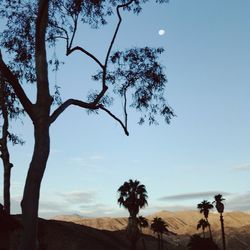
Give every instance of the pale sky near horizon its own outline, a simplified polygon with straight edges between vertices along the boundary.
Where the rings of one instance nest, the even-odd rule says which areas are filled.
[[[250,1],[216,0],[207,1],[193,0],[171,0],[168,4],[162,5],[147,3],[139,16],[123,13],[123,22],[115,44],[115,49],[120,49],[141,46],[163,47],[165,51],[159,59],[165,67],[168,80],[166,94],[169,105],[173,108],[177,116],[173,118],[169,126],[159,117],[159,126],[138,125],[138,115],[133,111],[129,111],[129,127],[130,137],[126,136],[120,126],[105,114],[87,115],[85,111],[74,107],[69,108],[51,127],[51,151],[41,189],[39,216],[50,216],[75,213],[85,216],[108,216],[127,215],[126,211],[118,206],[116,191],[123,182],[131,178],[137,179],[146,186],[149,198],[149,206],[142,211],[142,215],[162,210],[196,209],[196,204],[205,199],[212,201],[215,194],[222,193],[226,199],[226,210],[235,210],[250,211],[250,91]],[[57,74],[51,73],[51,83],[60,85],[63,100],[72,97],[83,97],[87,92],[86,85],[90,86],[90,75],[98,69],[95,64],[82,55],[75,54],[68,58],[62,57],[65,63]],[[33,148],[33,134],[31,122],[24,117],[23,124],[13,125],[13,130],[18,132],[26,141],[25,145],[11,148],[13,162],[11,191],[13,202],[12,213],[17,213],[23,190],[26,175]],[[102,61],[116,23],[114,15],[107,26],[96,31],[85,27],[79,30],[77,40],[90,51],[96,54]],[[63,54],[63,45],[56,47],[56,54]],[[25,87],[32,98],[34,91],[32,86]],[[117,106],[113,109],[116,114],[122,113],[118,101]],[[165,34],[159,35],[159,30],[165,30]],[[0,191],[3,184],[0,178]]]

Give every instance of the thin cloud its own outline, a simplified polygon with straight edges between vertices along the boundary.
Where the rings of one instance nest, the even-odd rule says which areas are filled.
[[[247,192],[247,193],[235,195],[226,200],[225,201],[225,207],[227,210],[236,211],[250,211],[250,192]]]
[[[208,191],[206,192],[200,192],[188,193],[180,194],[176,195],[166,196],[159,198],[159,200],[164,201],[179,201],[195,199],[199,198],[201,199],[208,198],[212,197],[212,198],[217,194],[222,194],[223,196],[232,194],[230,193],[218,191]]]
[[[90,155],[90,160],[102,160],[105,158],[101,155],[92,155],[91,157]]]
[[[39,210],[41,213],[50,212],[57,212],[57,213],[62,211],[64,209],[68,208],[68,204],[56,202],[54,201],[47,201],[41,200],[39,203]]]
[[[245,164],[234,166],[233,169],[237,171],[250,171],[250,164],[248,163],[249,164]]]
[[[127,212],[118,208],[111,207],[104,204],[100,204],[100,203],[98,204],[84,205],[80,206],[79,214],[82,216],[89,217],[94,217],[117,216],[123,216],[127,215]]]
[[[92,191],[88,192],[77,191],[73,191],[73,192],[66,193],[62,194],[63,193],[59,194],[59,195],[64,198],[65,201],[72,204],[90,203],[93,202],[96,195],[96,193]]]

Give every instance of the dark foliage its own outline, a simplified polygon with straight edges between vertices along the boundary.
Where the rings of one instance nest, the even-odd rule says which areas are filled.
[[[124,126],[127,130],[127,105],[141,112],[139,120],[139,125],[146,121],[150,124],[157,124],[157,115],[162,115],[168,124],[174,115],[173,111],[167,103],[165,97],[165,87],[167,80],[164,72],[164,68],[159,62],[159,56],[163,51],[162,47],[155,49],[150,47],[129,49],[125,51],[118,51],[114,52],[110,56],[113,43],[117,34],[115,33],[106,58],[105,63],[101,63],[95,56],[78,46],[73,47],[73,42],[80,22],[95,28],[107,24],[108,17],[114,14],[118,14],[121,20],[119,10],[121,9],[139,14],[142,10],[142,5],[149,0],[120,1],[112,0],[90,0],[86,1],[78,0],[51,0],[49,8],[49,21],[46,36],[46,40],[48,47],[55,46],[58,41],[65,41],[66,47],[65,51],[67,56],[76,51],[82,52],[96,61],[101,66],[101,70],[97,75],[93,76],[93,80],[100,80],[104,88],[108,87],[112,89],[114,94],[118,95],[124,100],[123,104],[124,118]],[[16,77],[21,81],[31,83],[36,82],[35,49],[35,28],[38,11],[37,1],[22,0],[18,1],[0,0],[0,15],[6,22],[6,29],[0,35],[0,45],[9,55],[8,65]],[[99,91],[91,91],[91,94],[86,98],[91,102],[98,100],[98,104],[107,108],[110,107],[113,102],[114,97],[110,96],[103,92],[101,99]],[[48,61],[48,66],[53,70],[58,70],[62,62],[56,57],[52,56]],[[62,102],[57,84],[53,97],[54,103],[60,105]],[[89,112],[98,113],[97,109],[89,109]],[[162,3],[167,2],[167,0],[158,0],[155,2]],[[120,24],[120,22],[117,27],[117,32]]]
[[[198,235],[196,234],[192,236],[191,236],[190,240],[187,246],[188,248],[188,250],[219,250],[219,247],[209,238],[202,238]]]
[[[139,213],[139,209],[145,207],[147,204],[147,197],[148,199],[147,192],[145,186],[138,181],[136,180],[134,181],[130,179],[127,183],[126,181],[123,185],[119,187],[118,192],[119,196],[118,201],[119,205],[124,207],[129,210],[130,216],[135,216]]]
[[[157,123],[156,120],[156,115],[162,115],[167,123],[169,123],[172,116],[174,116],[173,110],[168,106],[164,97],[165,84],[168,82],[165,75],[163,66],[158,61],[158,57],[164,51],[163,48],[156,48],[145,47],[143,48],[135,48],[124,51],[117,51],[110,56],[110,61],[111,65],[106,75],[106,81],[108,85],[113,87],[113,92],[123,98],[124,98],[124,108],[127,109],[127,93],[131,94],[131,98],[129,98],[130,106],[143,113],[138,123],[142,124],[148,117],[149,124]],[[103,76],[103,72],[99,72],[98,74],[93,76],[93,80],[101,80]]]

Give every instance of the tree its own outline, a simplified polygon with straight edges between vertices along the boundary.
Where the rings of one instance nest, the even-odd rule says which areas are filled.
[[[147,228],[149,225],[148,221],[145,217],[141,216],[140,215],[137,219],[137,223],[139,227],[141,236],[143,237],[143,233],[143,228]],[[143,248],[146,249],[146,247],[145,243],[144,238],[142,238],[142,240]]]
[[[147,0],[139,1],[135,0],[125,1],[106,0],[108,1],[94,0],[85,1],[79,0],[44,0],[18,1],[0,0],[0,15],[7,28],[0,33],[0,47],[4,54],[0,54],[0,72],[12,88],[19,99],[26,113],[33,123],[34,129],[34,149],[25,184],[21,206],[24,231],[21,244],[21,250],[36,250],[37,222],[40,188],[50,150],[50,127],[67,108],[73,105],[95,113],[104,112],[120,124],[126,135],[129,135],[127,124],[128,115],[127,108],[129,106],[141,112],[140,124],[147,120],[151,124],[156,123],[157,114],[163,116],[166,122],[169,123],[174,114],[164,98],[164,91],[167,80],[162,65],[158,63],[158,57],[163,52],[163,48],[135,48],[124,51],[111,52],[122,21],[121,10],[133,12],[139,14],[143,5]],[[56,109],[52,111],[53,98],[51,92],[48,75],[48,67],[52,64],[58,70],[59,60],[48,60],[49,48],[55,46],[58,42],[63,42],[67,56],[77,52],[94,61],[100,70],[92,79],[100,82],[100,89],[91,93],[86,100],[69,99],[61,103]],[[116,13],[118,22],[103,63],[96,56],[80,46],[73,46],[80,22],[86,25],[96,28],[107,23],[106,17]],[[113,98],[123,98],[123,106],[124,120],[115,115],[110,109]],[[22,83],[34,83],[36,87],[36,98],[34,102],[28,98]],[[167,2],[167,0],[155,0],[160,3]],[[108,96],[108,88],[113,96]],[[10,55],[5,57],[6,53]]]
[[[210,235],[211,240],[212,238],[212,234],[210,225],[208,221],[209,212],[212,208],[213,210],[213,206],[209,201],[205,200],[203,201],[197,205],[197,207],[204,216],[205,220],[208,222],[208,226]]]
[[[224,211],[224,204],[221,202],[225,200],[222,196],[223,195],[219,194],[214,196],[215,201],[212,202],[217,204],[215,205],[218,212],[219,213],[220,213],[221,230],[222,234],[222,238],[223,250],[226,250],[225,234],[224,225],[223,213]]]
[[[138,181],[136,180],[134,181],[130,179],[128,182],[124,182],[124,184],[118,188],[118,195],[119,193],[118,203],[121,207],[122,206],[129,211],[129,218],[127,230],[128,236],[131,242],[131,250],[135,250],[136,248],[136,243],[139,237],[138,220],[137,216],[139,212],[140,209],[145,207],[148,203],[147,202],[147,197],[148,199],[147,192],[145,186]]]
[[[187,246],[188,248],[188,250],[219,250],[218,246],[215,244],[211,238],[201,238],[200,235],[195,234],[190,237],[190,240]]]
[[[197,229],[198,231],[201,227],[202,228],[203,234],[203,238],[205,238],[205,230],[209,225],[208,221],[204,219],[200,219],[197,225]]]
[[[153,231],[153,232],[157,234],[158,240],[158,250],[163,250],[163,233],[167,233],[169,232],[167,228],[168,226],[168,225],[163,219],[159,217],[155,217],[152,222],[151,224],[151,228]]]
[[[2,118],[1,130],[0,147],[0,156],[3,162],[4,176],[3,198],[4,202],[4,209],[7,214],[10,214],[10,188],[11,170],[13,166],[10,160],[10,155],[8,145],[8,141],[12,142],[13,145],[20,144],[22,145],[24,143],[22,139],[20,139],[16,134],[10,133],[9,128],[9,121],[16,118],[22,114],[23,114],[23,110],[20,108],[18,100],[13,90],[6,82],[4,78],[0,74],[0,115]]]

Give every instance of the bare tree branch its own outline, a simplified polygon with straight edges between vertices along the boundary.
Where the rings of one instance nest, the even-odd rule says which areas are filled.
[[[87,109],[90,109],[94,110],[99,108],[93,103],[94,102],[89,103],[74,99],[69,99],[63,103],[54,111],[50,117],[50,123],[52,124],[59,116],[61,114],[71,105],[79,106],[79,107]]]
[[[69,36],[67,30],[59,26],[52,24],[50,24],[56,28],[61,30],[65,33],[66,37],[62,37],[60,38],[66,39],[66,53],[67,53],[69,46]]]
[[[68,49],[70,49],[72,46],[74,39],[77,29],[78,19],[79,14],[76,14],[75,19],[72,15],[72,18],[74,23],[74,27],[71,39],[69,45]]]
[[[123,124],[123,122],[110,111],[102,105],[99,105],[98,107],[103,110],[107,113],[121,125],[126,135],[129,136],[129,133],[126,126]]]
[[[125,88],[124,95],[124,112],[125,126],[127,129],[127,101],[126,90]]]
[[[107,67],[108,59],[110,55],[110,53],[111,51],[115,40],[118,32],[119,30],[120,25],[122,21],[122,20],[119,9],[122,8],[126,7],[133,3],[134,0],[132,0],[125,4],[119,5],[118,5],[116,9],[119,20],[119,22],[118,23],[114,34],[109,47],[105,60],[105,65],[104,63],[105,70]]]
[[[2,55],[0,50],[0,71],[1,73],[7,81],[13,88],[20,101],[26,112],[27,112],[31,119],[33,119],[34,113],[33,106],[34,106],[28,98],[23,89],[17,78],[11,71],[5,63],[2,58]]]
[[[119,20],[117,25],[113,36],[109,46],[108,51],[106,55],[105,62],[103,67],[102,84],[102,90],[98,96],[97,100],[99,101],[103,95],[104,95],[108,88],[106,84],[106,82],[107,66],[109,57],[114,43],[120,27],[122,20],[119,10],[121,8],[129,6],[135,0],[132,0],[125,4],[119,5],[118,5],[116,9]]]
[[[103,69],[104,67],[100,61],[92,54],[83,48],[79,46],[76,46],[76,47],[68,49],[66,54],[67,56],[71,54],[72,52],[76,51],[80,51],[85,54],[91,58]]]

